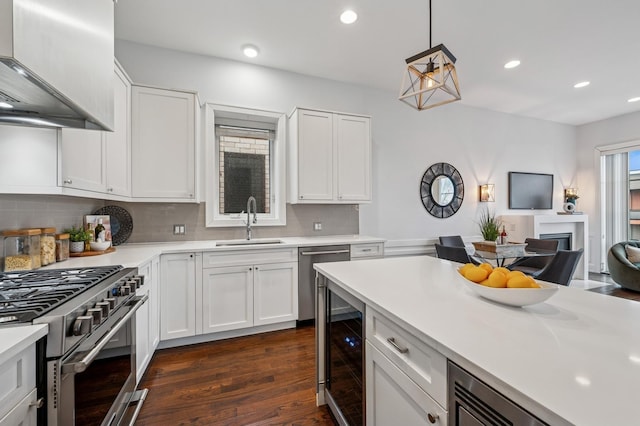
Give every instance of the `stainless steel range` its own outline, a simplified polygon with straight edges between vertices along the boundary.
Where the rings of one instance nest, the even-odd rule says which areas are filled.
[[[137,276],[137,269],[118,266],[106,266],[83,269],[58,269],[0,273],[0,325],[21,323],[48,324],[49,330],[46,339],[38,344],[39,398],[43,398],[46,409],[39,409],[38,424],[52,426],[133,424],[147,391],[136,391],[135,362],[135,311],[147,301],[147,297],[136,297],[135,290],[144,284],[143,276]]]

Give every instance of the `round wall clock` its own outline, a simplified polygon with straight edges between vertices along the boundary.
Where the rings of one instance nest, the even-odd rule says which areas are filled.
[[[426,210],[433,216],[439,218],[446,218],[451,216],[457,212],[461,205],[464,197],[464,184],[461,175],[455,167],[447,163],[435,163],[427,169],[422,178],[420,185],[420,194],[422,202]]]

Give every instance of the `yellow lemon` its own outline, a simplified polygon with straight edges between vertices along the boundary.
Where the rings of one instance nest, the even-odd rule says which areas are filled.
[[[503,288],[507,286],[507,279],[505,275],[500,271],[496,271],[494,270],[489,276],[487,280],[488,282],[487,286],[492,287],[499,288]]]
[[[533,282],[530,283],[530,287],[533,288],[541,288],[541,286],[535,282],[535,280],[533,280]]]
[[[464,277],[466,272],[469,268],[476,266],[471,263],[468,263],[459,268],[459,271]]]
[[[486,279],[489,274],[487,270],[483,268],[478,266],[474,266],[474,267],[467,269],[467,270],[464,276],[471,281],[478,283]]]
[[[486,286],[490,286],[489,284],[489,280],[487,279],[483,280],[482,282],[478,283],[478,284]]]
[[[507,279],[511,279],[512,277],[519,276],[525,276],[525,274],[521,271],[517,271],[517,270],[515,271],[509,271],[507,274]]]
[[[497,271],[498,271],[502,272],[505,276],[510,272],[511,272],[510,270],[504,267],[497,267],[492,270]]]
[[[508,279],[507,283],[506,283],[508,288],[530,288],[531,286],[531,278],[523,275],[519,276],[514,276]]]
[[[479,265],[479,267],[484,269],[489,273],[491,273],[493,270],[493,266],[488,263],[483,263]]]

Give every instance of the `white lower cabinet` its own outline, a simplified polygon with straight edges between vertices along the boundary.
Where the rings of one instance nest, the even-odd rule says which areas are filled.
[[[365,353],[367,425],[405,424],[410,425],[447,425],[448,420],[447,405],[447,362],[446,357],[424,342],[408,332],[402,327],[373,309],[367,308],[366,315],[366,355]]]
[[[447,425],[447,412],[441,407],[423,390],[369,342],[366,342],[366,411],[367,425],[434,425]]]
[[[298,314],[298,277],[297,250],[293,248],[267,250],[256,249],[221,251],[199,253],[163,255],[161,261],[161,341],[248,328],[296,321]]]
[[[37,425],[36,390],[36,352],[34,343],[0,365],[0,426],[33,426]]]
[[[277,249],[273,250],[252,250],[229,252],[209,252],[203,254],[203,333],[225,331],[249,327],[273,324],[296,320],[298,316],[298,274],[297,253],[296,249]]]
[[[254,304],[253,293],[253,268],[248,266],[236,266],[232,267],[208,268],[203,270],[203,333],[209,333],[230,330],[253,326],[253,308]]]
[[[159,311],[158,307],[159,299],[158,277],[159,259],[155,258],[138,268],[138,274],[144,276],[144,285],[135,292],[137,296],[148,296],[148,300],[139,309],[136,313],[136,381],[140,381],[149,364],[155,350],[159,342]]]
[[[160,340],[166,340],[176,338],[194,336],[196,332],[196,253],[163,254],[161,258],[160,325]]]

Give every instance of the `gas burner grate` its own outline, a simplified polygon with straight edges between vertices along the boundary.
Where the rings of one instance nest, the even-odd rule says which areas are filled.
[[[122,269],[121,265],[78,269],[58,269],[0,273],[0,324],[6,323],[27,322],[49,311],[78,294],[101,282]]]

